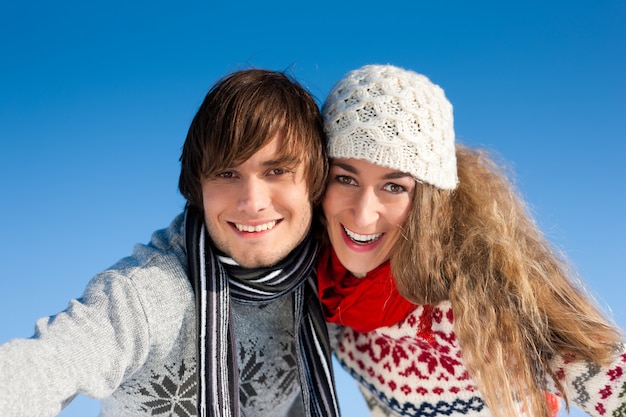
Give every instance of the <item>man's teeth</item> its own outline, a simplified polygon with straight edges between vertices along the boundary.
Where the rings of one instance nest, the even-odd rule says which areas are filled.
[[[351,240],[355,241],[357,243],[371,243],[379,239],[382,235],[382,233],[374,234],[363,235],[355,233],[344,227],[345,232],[349,236]]]
[[[235,223],[235,227],[240,231],[247,232],[259,232],[269,230],[273,228],[276,224],[278,222],[274,221],[272,221],[267,223],[255,226],[240,224]]]

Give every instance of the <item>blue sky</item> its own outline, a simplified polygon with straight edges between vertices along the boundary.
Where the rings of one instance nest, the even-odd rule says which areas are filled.
[[[573,260],[591,292],[622,328],[626,328],[625,284],[626,234],[626,175],[624,158],[626,143],[626,5],[623,0],[555,1],[362,1],[268,2],[231,0],[227,2],[163,1],[0,1],[0,193],[2,197],[0,259],[0,344],[14,337],[30,337],[36,320],[64,309],[69,299],[79,297],[90,277],[131,252],[133,244],[147,241],[152,231],[166,226],[185,204],[177,191],[180,152],[190,121],[210,86],[220,77],[235,69],[257,67],[289,71],[321,102],[333,84],[349,70],[370,63],[391,63],[421,72],[443,87],[454,106],[457,141],[496,150],[513,168],[517,184],[546,235]],[[365,408],[348,378],[338,371],[338,385],[345,417],[365,415]],[[98,416],[98,402],[80,398],[60,416]]]

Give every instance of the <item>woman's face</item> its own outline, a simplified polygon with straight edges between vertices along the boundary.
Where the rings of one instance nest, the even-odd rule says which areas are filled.
[[[341,263],[350,271],[356,275],[364,275],[389,259],[393,247],[401,236],[401,229],[410,209],[416,185],[415,181],[409,174],[376,165],[363,160],[351,159],[333,159],[331,164],[328,184],[322,205],[325,214],[330,241]]]

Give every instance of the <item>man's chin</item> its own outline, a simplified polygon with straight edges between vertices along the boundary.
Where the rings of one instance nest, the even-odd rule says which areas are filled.
[[[233,258],[238,265],[244,268],[249,269],[261,268],[270,267],[276,264],[282,260],[287,254],[279,254],[275,253],[269,254],[263,253],[255,254],[251,254],[249,253],[234,257]]]

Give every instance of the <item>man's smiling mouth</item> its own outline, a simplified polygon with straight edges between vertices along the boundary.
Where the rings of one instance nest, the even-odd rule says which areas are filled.
[[[238,231],[245,232],[250,232],[252,233],[265,231],[273,229],[278,222],[275,220],[267,223],[261,224],[256,226],[234,223],[233,224]]]

